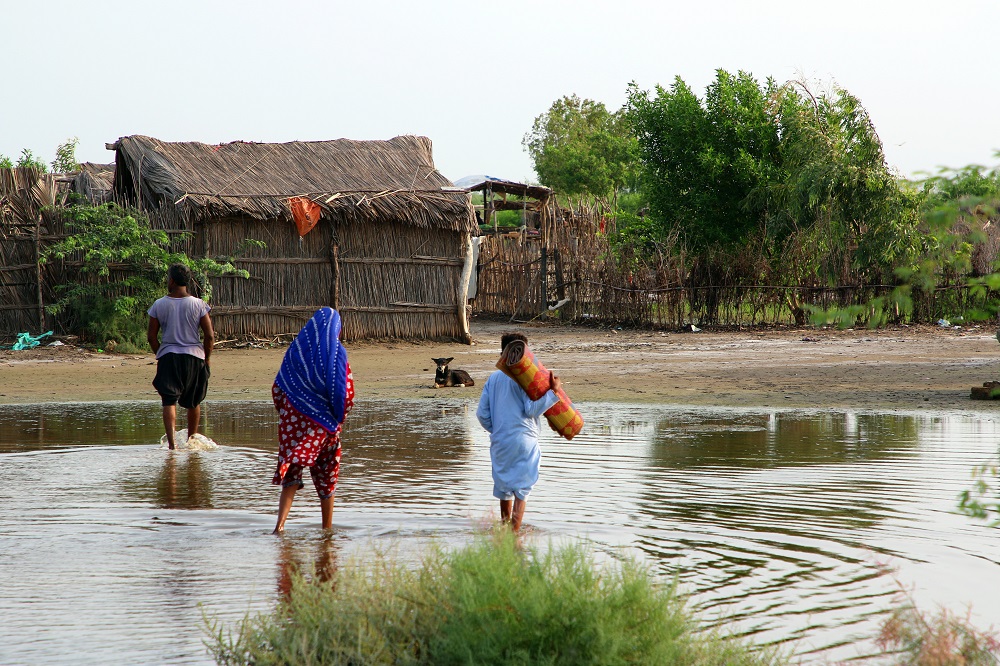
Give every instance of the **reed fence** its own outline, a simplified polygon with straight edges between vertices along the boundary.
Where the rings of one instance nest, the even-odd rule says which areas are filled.
[[[56,176],[31,168],[0,169],[0,335],[13,335],[19,332],[32,331],[38,333],[49,329],[52,321],[45,311],[45,304],[53,300],[53,287],[61,277],[60,267],[41,264],[39,260],[47,244],[65,237],[65,230],[58,215],[52,214],[52,208],[61,198]]]
[[[736,279],[729,281],[727,274],[707,278],[680,253],[652,255],[609,243],[614,221],[597,207],[559,208],[549,203],[537,231],[486,232],[480,240],[477,270],[478,286],[473,312],[524,321],[555,315],[565,321],[676,329],[691,325],[740,326],[770,326],[803,324],[803,304],[827,309],[855,306],[892,294],[895,284],[857,282],[837,285],[803,284],[793,285]],[[934,322],[983,305],[983,298],[968,286],[967,276],[954,276],[932,290],[912,294],[913,309],[911,313],[895,312],[896,321]]]
[[[270,337],[296,332],[317,307],[330,304],[344,312],[344,338],[468,338],[461,324],[471,312],[503,316],[519,322],[554,315],[568,321],[677,329],[688,325],[767,326],[802,323],[792,304],[846,308],[892,293],[894,284],[856,282],[833,286],[813,284],[786,285],[776,278],[750,281],[705,273],[679,253],[644,254],[609,242],[615,221],[597,207],[560,208],[549,201],[533,211],[533,229],[507,232],[486,232],[478,239],[477,294],[469,306],[464,305],[469,237],[465,230],[420,226],[410,220],[373,218],[355,205],[333,211],[302,239],[289,221],[238,215],[202,219],[188,215],[181,207],[164,206],[150,212],[150,224],[169,233],[175,249],[193,256],[231,257],[252,275],[249,280],[231,276],[212,278],[213,315],[220,335]],[[39,265],[39,258],[50,243],[66,238],[58,178],[29,169],[0,169],[0,337],[9,339],[19,333],[65,328],[72,322],[54,321],[44,307],[56,300],[55,287],[73,278],[79,258]],[[983,305],[983,298],[967,286],[967,276],[954,276],[933,290],[913,294],[913,313],[897,313],[899,321],[933,322]],[[112,266],[112,278],[125,279],[127,268]],[[265,249],[246,244],[246,239],[264,240]]]

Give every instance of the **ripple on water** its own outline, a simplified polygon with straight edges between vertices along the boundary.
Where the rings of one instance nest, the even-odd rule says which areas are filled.
[[[89,663],[209,663],[202,641],[202,611],[231,623],[250,611],[267,610],[287,588],[291,568],[326,570],[377,543],[414,560],[429,540],[461,545],[494,513],[487,440],[467,403],[361,401],[348,421],[333,533],[318,530],[318,504],[309,486],[299,495],[285,537],[270,536],[278,490],[269,484],[275,465],[274,411],[269,402],[205,404],[206,434],[222,445],[216,452],[169,452],[160,448],[160,406],[149,403],[0,407],[0,460],[25,484],[4,483],[0,496],[0,576],[7,582],[0,603],[0,662],[50,664],[75,656]],[[601,554],[635,553],[668,581],[675,576],[705,620],[767,643],[785,641],[808,662],[848,658],[863,652],[899,588],[886,566],[928,606],[972,604],[976,617],[1000,616],[1000,552],[995,533],[954,513],[955,498],[968,482],[969,469],[996,453],[997,423],[968,415],[699,410],[582,404],[588,428],[570,443],[543,433],[543,473],[528,503],[527,521],[537,544],[587,538]]]

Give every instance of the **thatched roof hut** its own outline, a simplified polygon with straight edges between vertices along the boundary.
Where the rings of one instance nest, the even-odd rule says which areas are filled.
[[[385,141],[342,140],[275,144],[240,142],[217,145],[190,142],[170,143],[143,136],[128,136],[112,145],[116,153],[115,198],[147,210],[156,227],[194,233],[186,249],[191,256],[235,256],[237,265],[251,272],[251,280],[228,277],[213,280],[213,317],[220,334],[268,336],[296,331],[319,306],[332,305],[343,313],[345,337],[455,338],[469,341],[466,294],[472,259],[471,238],[478,231],[469,195],[453,185],[434,168],[429,138],[404,136]],[[246,238],[263,241],[268,247],[247,249]]]
[[[90,202],[96,204],[102,204],[112,200],[112,193],[115,170],[115,164],[102,164],[86,162],[81,164],[79,172],[75,174],[70,182],[70,191],[83,196]]]

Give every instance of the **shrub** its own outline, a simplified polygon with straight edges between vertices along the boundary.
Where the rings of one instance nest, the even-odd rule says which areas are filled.
[[[492,538],[483,537],[453,553],[434,548],[414,570],[383,555],[344,567],[328,582],[296,576],[290,596],[271,614],[244,619],[234,634],[208,621],[209,649],[219,664],[608,664],[776,664],[776,657],[717,635],[700,633],[673,586],[657,586],[646,569],[632,561],[598,567],[585,547],[574,545],[542,551],[521,549],[512,533],[504,529]]]
[[[995,666],[1000,660],[1000,641],[995,632],[980,630],[973,626],[969,616],[959,616],[941,607],[933,616],[921,610],[911,603],[907,603],[894,611],[882,627],[877,643],[881,649],[894,653],[893,663],[902,666]]]

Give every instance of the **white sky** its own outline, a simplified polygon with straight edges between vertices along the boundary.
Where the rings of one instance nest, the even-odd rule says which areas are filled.
[[[975,163],[993,166],[1000,161],[1000,50],[995,42],[1000,10],[999,0],[882,0],[823,2],[812,0],[556,1],[460,2],[447,0],[322,2],[318,0],[222,1],[31,0],[23,2],[4,1],[0,14],[0,153],[16,159],[23,147],[51,162],[57,144],[76,135],[79,161],[109,162],[114,157],[103,145],[127,134],[144,134],[170,141],[381,139],[416,133],[432,138],[436,165],[451,180],[478,173],[519,180],[535,178],[521,138],[555,99],[570,93],[604,102],[612,111],[624,104],[627,84],[633,80],[643,89],[669,85],[678,74],[701,95],[718,68],[749,71],[761,81],[770,75],[780,82],[800,76],[845,88],[860,98],[876,124],[890,163],[904,175]]]

